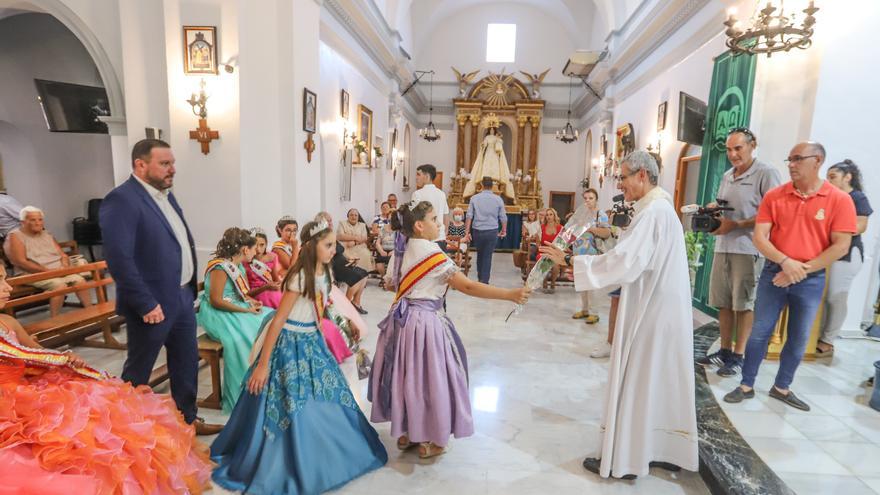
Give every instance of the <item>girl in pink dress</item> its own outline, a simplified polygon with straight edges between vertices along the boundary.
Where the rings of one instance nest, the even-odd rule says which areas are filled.
[[[256,228],[252,230],[257,240],[255,248],[257,253],[250,263],[245,263],[247,278],[251,288],[249,295],[259,301],[265,306],[277,309],[281,298],[280,282],[281,278],[277,254],[267,251],[268,241],[266,234],[260,228]]]

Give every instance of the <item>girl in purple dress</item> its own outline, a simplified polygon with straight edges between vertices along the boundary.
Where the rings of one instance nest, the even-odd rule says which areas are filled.
[[[258,228],[252,230],[257,240],[256,247],[256,254],[251,262],[245,264],[247,278],[251,288],[249,295],[259,301],[265,306],[277,309],[281,298],[280,283],[281,279],[277,255],[271,252],[267,252],[268,240],[265,232]]]
[[[391,422],[391,431],[401,451],[418,446],[421,459],[443,454],[451,434],[459,438],[472,435],[474,430],[469,397],[466,352],[454,326],[444,311],[445,294],[450,286],[467,295],[488,299],[508,300],[522,305],[529,297],[529,288],[502,289],[467,279],[434,241],[438,236],[440,227],[431,203],[423,201],[402,206],[391,218],[391,226],[398,234],[386,277],[386,287],[397,292],[395,301],[386,317],[379,325],[380,333],[370,378],[368,399],[373,403],[371,417],[372,422]]]

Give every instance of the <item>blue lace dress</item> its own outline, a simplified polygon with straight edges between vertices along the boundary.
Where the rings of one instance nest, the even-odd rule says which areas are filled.
[[[276,342],[270,361],[269,380],[260,395],[255,396],[244,390],[226,425],[211,447],[211,458],[218,464],[213,473],[213,481],[227,489],[250,494],[316,494],[337,488],[358,477],[387,463],[387,454],[375,431],[360,410],[337,363],[330,353],[316,324],[314,306],[305,297],[299,296]],[[300,275],[292,279],[287,289],[300,291]],[[253,364],[244,379],[246,384],[253,370]],[[329,292],[329,287],[321,287],[322,297]]]

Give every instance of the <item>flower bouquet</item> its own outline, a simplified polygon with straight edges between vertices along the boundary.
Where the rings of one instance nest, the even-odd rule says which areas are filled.
[[[562,250],[566,250],[591,227],[595,219],[583,205],[573,214],[560,232],[554,239],[552,244]],[[555,262],[547,256],[543,256],[533,267],[528,276],[525,285],[531,289],[534,290],[541,286],[546,278],[553,268]],[[518,314],[524,309],[522,305],[517,304],[511,313],[508,315],[507,320],[514,314]]]

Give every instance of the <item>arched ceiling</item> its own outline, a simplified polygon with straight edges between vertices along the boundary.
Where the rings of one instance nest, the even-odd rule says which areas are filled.
[[[539,9],[549,16],[556,18],[572,39],[582,40],[590,36],[589,30],[594,25],[591,18],[597,15],[601,17],[605,32],[601,33],[602,37],[621,24],[636,6],[639,0],[508,0],[504,3],[517,3],[531,6]],[[402,31],[411,31],[400,29],[401,24],[410,25],[414,38],[412,42],[413,53],[417,52],[433,30],[448,17],[479,4],[502,3],[497,0],[385,0],[385,15],[391,25]]]

